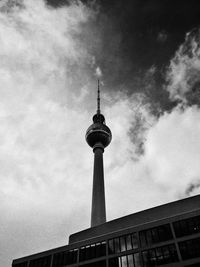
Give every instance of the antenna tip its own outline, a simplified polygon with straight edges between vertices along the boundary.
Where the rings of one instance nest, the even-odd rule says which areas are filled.
[[[99,79],[98,80],[98,84],[97,97],[97,113],[100,114],[100,92]]]

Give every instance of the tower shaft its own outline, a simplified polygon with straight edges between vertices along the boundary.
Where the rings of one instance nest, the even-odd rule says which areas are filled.
[[[91,227],[93,227],[101,224],[106,222],[106,212],[105,199],[104,178],[103,159],[103,155],[104,149],[102,145],[98,146],[97,144],[93,149],[94,153],[94,162],[93,183],[92,201],[91,222]]]

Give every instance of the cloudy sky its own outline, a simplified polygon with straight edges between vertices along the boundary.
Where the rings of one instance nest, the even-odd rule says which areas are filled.
[[[96,100],[97,78],[101,78],[102,100],[102,111],[113,134],[113,141],[104,153],[107,214],[109,220],[141,210],[196,194],[200,192],[200,39],[200,1],[174,0],[172,5],[170,0],[112,0],[72,2],[62,0],[0,0],[0,202],[0,267],[10,267],[12,259],[67,244],[69,234],[89,227],[92,183],[93,155],[84,138],[86,129],[92,122],[92,117],[96,109]]]

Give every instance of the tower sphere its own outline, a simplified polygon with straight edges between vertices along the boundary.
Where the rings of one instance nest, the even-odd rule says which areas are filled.
[[[112,137],[111,131],[110,130],[105,124],[105,119],[103,115],[99,113],[98,115],[98,113],[93,116],[93,123],[88,129],[86,132],[86,140],[89,145],[89,146],[93,148],[96,145],[100,143],[104,148],[108,146],[110,144]]]

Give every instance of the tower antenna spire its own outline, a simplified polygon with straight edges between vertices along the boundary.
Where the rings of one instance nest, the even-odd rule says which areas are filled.
[[[100,87],[99,78],[98,80],[98,84],[97,97],[97,114],[100,114],[101,113],[100,108]]]

